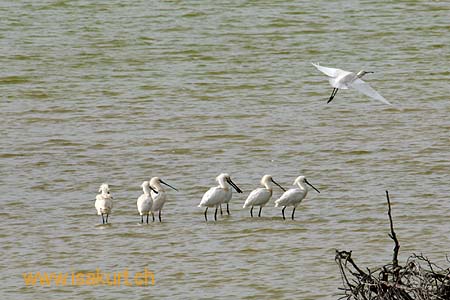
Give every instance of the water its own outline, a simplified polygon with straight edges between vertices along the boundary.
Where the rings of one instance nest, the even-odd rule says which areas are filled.
[[[110,1],[94,4],[90,1],[26,1],[0,4],[0,31],[1,146],[0,151],[1,299],[116,299],[120,298],[201,299],[338,299],[341,280],[334,258],[335,249],[353,250],[355,260],[363,266],[376,267],[390,262],[393,243],[389,240],[384,191],[390,189],[396,230],[401,244],[400,259],[403,263],[412,252],[423,253],[438,263],[444,263],[450,245],[448,219],[450,123],[448,5],[445,1],[360,2],[356,1],[269,1],[229,1],[225,3],[190,1]],[[311,191],[296,213],[296,221],[282,221],[280,209],[267,205],[261,218],[249,218],[249,212],[241,208],[247,194],[256,187],[263,174],[270,174],[286,188],[301,173],[322,192]],[[105,272],[141,272],[145,266],[155,273],[155,285],[150,287],[102,286],[26,287],[21,274],[27,272],[93,272],[98,268]],[[325,104],[332,89],[310,62],[356,71],[362,68],[376,72],[365,79],[395,106],[382,105],[354,91],[340,91],[331,104]],[[217,222],[204,222],[202,209],[196,207],[205,191],[215,184],[214,177],[225,170],[244,191],[243,195],[235,194],[231,204],[231,217],[223,217]],[[161,222],[141,227],[135,205],[142,181],[158,175],[181,191],[170,191]],[[99,226],[93,200],[101,182],[109,182],[116,202],[109,226]],[[274,198],[281,194],[276,188]]]

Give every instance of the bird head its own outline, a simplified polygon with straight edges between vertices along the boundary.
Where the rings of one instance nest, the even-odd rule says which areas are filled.
[[[371,73],[375,73],[371,71],[366,71],[362,70],[360,71],[356,74],[357,78],[361,78],[365,75]]]

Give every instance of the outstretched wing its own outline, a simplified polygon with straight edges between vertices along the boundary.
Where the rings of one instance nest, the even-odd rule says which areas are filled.
[[[330,77],[337,78],[335,77],[340,77],[341,75],[345,75],[350,73],[352,72],[350,72],[335,68],[331,68],[318,65],[319,64],[312,63],[313,67],[314,66],[320,71]]]
[[[349,85],[353,88],[369,97],[373,98],[382,102],[389,105],[393,105],[383,97],[368,84],[362,80],[358,78]]]

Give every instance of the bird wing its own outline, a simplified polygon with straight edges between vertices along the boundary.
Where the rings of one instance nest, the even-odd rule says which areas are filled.
[[[243,208],[254,205],[259,205],[263,204],[269,200],[270,198],[270,193],[267,189],[263,188],[257,188],[250,193],[245,202]]]
[[[219,202],[223,199],[225,195],[222,188],[217,187],[212,187],[204,194],[200,203],[198,206],[200,207],[205,206],[213,206],[219,204]]]
[[[368,84],[362,80],[358,78],[349,85],[353,88],[369,97],[373,98],[382,102],[389,105],[393,105],[389,102],[376,91]]]
[[[286,206],[291,204],[291,203],[296,201],[296,199],[301,198],[302,194],[304,193],[302,190],[295,188],[291,189],[290,189],[283,193],[283,194],[280,198],[275,201],[275,206]]]
[[[101,210],[104,206],[105,202],[103,198],[102,199],[101,195],[97,195],[96,198],[95,205],[96,211],[97,209],[98,214],[101,214]]]
[[[352,72],[345,71],[340,69],[327,67],[321,66],[318,64],[312,63],[313,67],[314,66],[320,71],[330,77],[337,78],[335,77],[339,77],[350,73]]]

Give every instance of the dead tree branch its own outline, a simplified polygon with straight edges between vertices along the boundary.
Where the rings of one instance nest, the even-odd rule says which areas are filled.
[[[441,268],[422,255],[418,255],[414,254],[409,258],[404,266],[400,265],[398,261],[398,256],[400,245],[394,230],[390,199],[388,191],[386,191],[386,196],[388,204],[388,213],[390,224],[390,237],[394,242],[394,244],[392,264],[385,265],[372,272],[368,267],[366,272],[356,264],[352,257],[352,251],[340,251],[336,250],[335,260],[340,269],[343,285],[344,296],[340,299],[355,300],[450,300],[450,267],[446,268]]]
[[[391,205],[388,191],[386,189],[386,195],[388,206],[388,214],[390,225],[391,232],[388,236],[393,240],[395,244],[393,252],[393,261],[392,259],[393,264],[393,268],[395,271],[398,267],[398,254],[400,247],[400,245],[395,233],[394,229],[392,216],[391,211]]]

